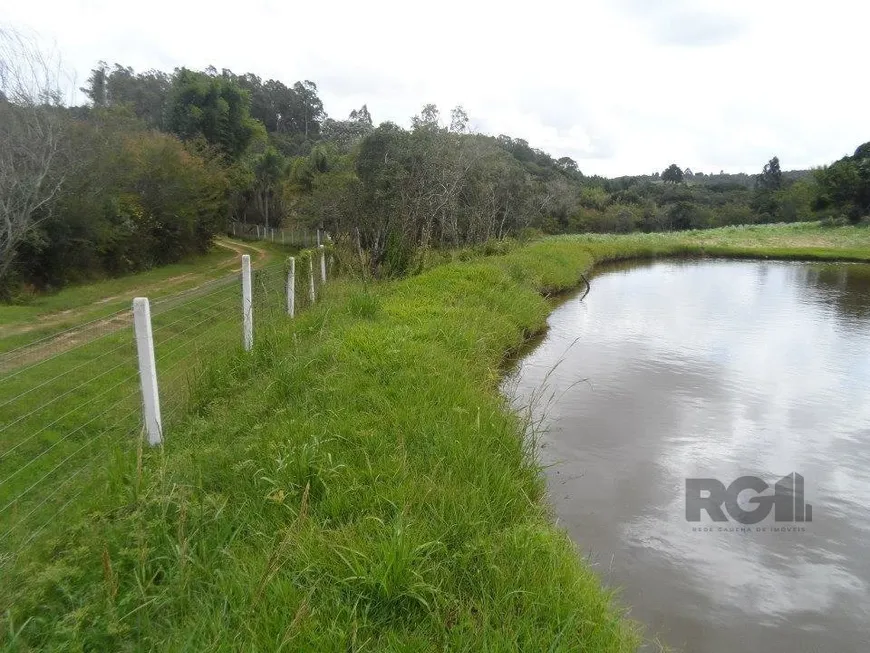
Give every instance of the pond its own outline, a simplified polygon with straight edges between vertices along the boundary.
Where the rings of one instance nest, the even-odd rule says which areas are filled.
[[[553,310],[546,335],[525,354],[505,380],[503,390],[518,407],[530,406],[554,513],[607,584],[620,588],[620,598],[653,639],[689,652],[778,651],[870,651],[870,285],[870,265],[848,264],[701,260],[624,264],[599,269],[586,298],[570,297]],[[711,497],[705,506],[721,502],[720,522],[710,518],[715,509],[686,510]],[[733,482],[748,475],[755,489]]]

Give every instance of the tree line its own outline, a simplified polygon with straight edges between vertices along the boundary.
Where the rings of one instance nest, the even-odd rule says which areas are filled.
[[[291,223],[321,226],[359,254],[375,273],[403,273],[422,249],[470,245],[530,233],[654,231],[821,218],[857,221],[870,212],[870,143],[832,165],[813,171],[783,172],[776,156],[756,175],[697,174],[674,163],[658,174],[611,179],[584,175],[571,157],[554,158],[519,138],[474,133],[461,106],[443,117],[436,105],[425,105],[407,129],[389,121],[376,126],[366,105],[342,119],[328,117],[313,81],[304,80],[291,84],[224,69],[137,72],[122,65],[97,64],[81,90],[89,101],[80,107],[64,104],[56,62],[44,56],[31,42],[14,33],[0,32],[0,291],[8,297],[24,287],[51,288],[89,277],[121,274],[175,261],[193,253],[206,251],[231,219],[271,226]]]

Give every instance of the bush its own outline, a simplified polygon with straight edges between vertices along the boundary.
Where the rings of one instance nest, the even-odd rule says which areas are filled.
[[[69,153],[76,156],[52,210],[19,248],[15,273],[20,283],[30,283],[41,289],[56,288],[70,282],[109,275],[119,275],[178,261],[189,254],[207,252],[214,234],[224,227],[227,214],[229,182],[223,168],[214,159],[189,152],[176,137],[141,129],[131,130],[126,120],[122,128],[110,115],[103,124],[80,121],[74,124],[70,136]]]

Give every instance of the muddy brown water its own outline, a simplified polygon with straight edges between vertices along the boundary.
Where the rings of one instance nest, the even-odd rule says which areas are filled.
[[[606,584],[620,588],[621,600],[646,628],[647,635],[668,646],[695,653],[839,651],[870,652],[870,266],[854,264],[724,261],[662,261],[602,268],[592,280],[592,292],[582,301],[576,296],[561,303],[550,316],[548,333],[519,360],[503,387],[517,406],[529,405],[544,431],[539,436],[550,496],[558,520],[596,567]],[[739,477],[756,476],[770,484],[793,471],[804,477],[804,501],[812,506],[812,522],[777,521],[774,509],[759,523],[715,522],[702,510],[700,522],[686,521],[686,478],[714,478],[726,486]],[[738,506],[753,510],[751,489],[738,495]],[[658,650],[650,641],[643,650]]]

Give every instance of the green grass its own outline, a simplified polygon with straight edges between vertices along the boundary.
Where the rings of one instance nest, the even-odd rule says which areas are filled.
[[[0,373],[0,563],[28,544],[34,534],[60,516],[68,524],[77,510],[89,502],[80,500],[106,479],[106,460],[129,454],[140,432],[141,416],[138,374],[130,311],[125,312],[102,335],[88,331],[77,334],[78,340],[64,340],[51,349],[25,350],[23,358],[5,361]],[[240,283],[233,273],[199,293],[152,302],[152,319],[164,425],[170,431],[186,411],[191,382],[202,370],[205,362],[224,351],[235,349],[241,341]],[[255,270],[253,290],[256,321],[267,321],[285,313],[284,265],[278,264]],[[299,305],[305,307],[304,295],[300,292]]]
[[[207,254],[191,257],[181,262],[130,275],[88,283],[71,285],[55,293],[37,294],[14,304],[0,304],[0,353],[12,350],[60,331],[88,322],[108,317],[120,310],[129,308],[133,296],[146,296],[155,299],[183,291],[228,274],[231,270],[239,268],[239,252],[248,253],[262,266],[293,253],[291,248],[267,242],[249,243],[223,238],[222,242],[232,244],[240,252],[224,247],[216,246]]]
[[[789,224],[739,226],[708,230],[698,230],[672,233],[634,234],[624,236],[600,235],[569,236],[564,237],[588,244],[597,256],[627,257],[635,249],[641,255],[705,255],[710,256],[815,260],[870,261],[870,229],[864,226],[846,227],[823,227],[816,223]]]
[[[629,257],[709,254],[766,256],[773,252],[803,257],[870,259],[870,230],[799,225],[677,234],[558,237],[515,247],[505,254],[448,263],[403,280],[367,285],[347,280],[331,282],[322,301],[290,322],[276,314],[260,323],[255,351],[246,355],[229,341],[187,382],[183,417],[174,423],[162,449],[137,452],[134,441],[110,454],[77,508],[80,518],[60,519],[0,574],[0,641],[10,650],[59,650],[576,651],[633,651],[640,635],[563,532],[554,527],[546,505],[543,480],[523,424],[499,395],[500,366],[506,355],[543,327],[550,306],[543,295],[571,289],[595,262]]]

